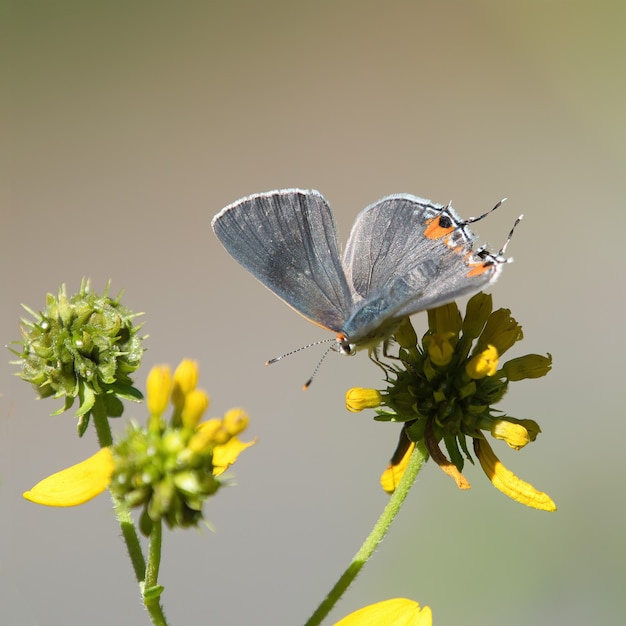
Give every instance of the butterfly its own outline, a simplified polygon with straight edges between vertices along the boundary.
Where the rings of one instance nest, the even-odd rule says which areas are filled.
[[[288,305],[311,322],[336,334],[335,351],[349,356],[364,348],[371,350],[391,336],[404,318],[418,312],[448,303],[462,296],[478,292],[495,281],[508,260],[502,256],[521,215],[517,220],[503,248],[495,254],[482,247],[474,250],[475,235],[469,230],[469,224],[478,221],[500,206],[502,200],[490,211],[476,218],[461,219],[449,204],[444,206],[410,194],[398,194],[387,196],[363,209],[355,220],[343,254],[340,250],[335,222],[330,206],[321,194],[313,190],[285,189],[249,195],[223,208],[212,220],[212,227],[218,239],[233,258]]]

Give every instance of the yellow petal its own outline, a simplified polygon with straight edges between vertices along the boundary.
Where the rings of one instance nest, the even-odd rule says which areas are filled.
[[[183,359],[176,369],[173,377],[172,402],[177,409],[182,410],[185,396],[196,387],[198,379],[199,371],[197,360]]]
[[[362,608],[341,619],[335,626],[432,626],[432,613],[430,607],[420,608],[418,602],[403,598],[396,598],[373,604]]]
[[[505,419],[499,419],[492,424],[490,432],[494,438],[502,440],[510,447],[516,450],[520,450],[531,441],[529,432],[523,424],[509,421]]]
[[[209,406],[209,397],[207,393],[199,389],[193,389],[185,396],[184,405],[181,415],[181,420],[184,425],[190,428],[195,428],[198,424],[202,416]]]
[[[479,345],[483,348],[490,344],[495,347],[499,355],[503,355],[514,343],[523,339],[523,335],[522,328],[512,316],[510,309],[498,309],[490,314],[484,329],[479,339]]]
[[[454,345],[453,340],[456,341],[457,334],[451,332],[438,332],[426,336],[423,341],[424,345],[427,349],[430,359],[436,366],[443,367],[449,364],[454,354]]]
[[[196,388],[199,374],[199,367],[197,361],[189,359],[183,359],[174,372],[174,381],[181,389],[183,393],[187,393]]]
[[[23,494],[24,498],[35,503],[49,506],[64,507],[73,506],[85,503],[106,490],[109,485],[114,467],[110,448],[103,448],[88,459],[54,474],[41,481],[30,490]]]
[[[218,476],[224,472],[231,465],[235,462],[242,451],[256,443],[256,439],[250,442],[242,442],[236,437],[232,437],[226,444],[215,446],[213,454],[213,475]]]
[[[460,312],[456,303],[452,303],[428,310],[428,325],[431,333],[442,333],[451,332],[457,337],[462,327],[462,320]]]
[[[162,415],[166,409],[169,401],[172,385],[172,376],[169,366],[165,365],[160,365],[152,368],[148,375],[146,383],[147,397],[147,404],[150,415]]]
[[[223,429],[230,435],[238,435],[246,429],[249,423],[249,416],[242,408],[234,408],[226,412],[223,419]]]
[[[479,292],[468,301],[466,307],[466,313],[462,323],[462,332],[465,340],[477,338],[480,335],[489,316],[492,311],[492,295]]]
[[[466,365],[466,372],[469,377],[476,380],[488,376],[492,376],[497,372],[498,366],[498,351],[493,345],[489,344],[486,349],[475,355]]]
[[[501,463],[486,440],[474,439],[474,449],[484,471],[494,486],[510,498],[527,506],[546,511],[556,511],[556,505],[547,494],[537,490],[531,485],[521,480]]]
[[[393,458],[381,476],[380,483],[384,490],[389,494],[393,493],[399,484],[405,472],[415,446],[415,442],[410,442],[400,459],[397,460]]]
[[[218,418],[213,418],[198,425],[196,431],[188,443],[188,448],[194,452],[200,452],[211,446],[228,441],[230,436],[222,430],[222,420]]]

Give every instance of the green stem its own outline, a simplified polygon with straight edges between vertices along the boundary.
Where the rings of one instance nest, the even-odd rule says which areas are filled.
[[[341,597],[351,584],[384,537],[402,505],[424,461],[429,457],[424,445],[421,443],[416,445],[404,474],[397,488],[394,492],[379,519],[346,570],[304,626],[318,626],[330,612]]]
[[[141,584],[144,580],[146,568],[145,561],[132,516],[129,509],[123,501],[111,494],[114,509],[117,521],[120,525],[137,582]],[[100,396],[96,396],[96,400],[91,412],[99,443],[101,447],[106,447],[112,445],[112,435],[104,401]]]
[[[112,434],[106,411],[106,406],[102,397],[96,394],[94,406],[90,409],[97,435],[99,444],[101,448],[107,447],[112,445]]]
[[[122,500],[111,494],[115,514],[122,531],[122,533],[137,582],[141,585],[145,579],[146,571],[146,565],[145,560],[132,516],[129,509]]]
[[[155,572],[154,565],[150,571],[150,566],[146,567],[146,563],[137,532],[130,510],[124,501],[111,494],[112,501],[117,521],[120,525],[133,570],[137,581],[144,591],[144,600],[153,624],[160,626],[168,626],[157,596],[156,602],[150,600],[152,606],[148,606],[148,601],[145,594],[145,590],[155,587],[147,582],[148,572]],[[112,446],[112,434],[104,401],[101,397],[96,396],[95,403],[92,409],[91,414],[101,448]],[[160,524],[158,524],[159,528],[158,541],[153,544],[151,540],[150,547],[150,554],[151,562],[156,564],[156,571],[157,575],[160,562],[161,541]],[[153,554],[154,550],[158,551],[158,557]]]
[[[149,541],[149,559],[146,572],[146,587],[154,587],[157,583],[160,566],[162,539],[162,521],[153,522],[153,523]]]
[[[160,596],[163,590],[162,586],[158,585],[158,577],[161,557],[162,535],[162,520],[157,522],[153,522],[152,529],[149,540],[149,550],[143,598],[144,598],[144,603],[154,625],[157,626],[168,626],[160,602]]]

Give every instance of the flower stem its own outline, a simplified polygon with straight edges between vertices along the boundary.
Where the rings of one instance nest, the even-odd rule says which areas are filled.
[[[106,406],[104,400],[100,395],[96,395],[94,405],[91,410],[91,414],[93,418],[94,427],[95,427],[100,447],[103,448],[112,445],[112,435],[110,426],[106,412]]]
[[[398,486],[375,525],[348,567],[320,605],[306,623],[305,626],[318,626],[330,612],[341,597],[351,584],[384,537],[399,510],[418,474],[424,461],[429,457],[423,443],[417,443],[406,470]]]
[[[151,618],[152,622],[155,626],[167,626],[167,622],[164,615],[160,602],[160,596],[163,590],[162,586],[158,585],[158,579],[161,557],[162,535],[162,521],[153,522],[149,540],[149,551],[143,597],[146,608]]]
[[[136,578],[137,582],[140,584],[144,581],[146,573],[146,565],[140,542],[135,528],[134,521],[128,508],[122,500],[111,494],[116,517],[121,527],[122,533]]]
[[[154,527],[158,527],[157,541],[153,541],[151,535],[150,548],[150,562],[147,567],[135,525],[130,510],[122,500],[111,494],[112,501],[117,521],[120,525],[131,563],[137,581],[144,590],[144,601],[152,622],[156,626],[168,626],[165,618],[157,594],[156,598],[150,598],[145,590],[154,589],[160,563],[161,543],[161,525],[155,523]],[[105,402],[97,395],[91,413],[101,448],[112,445],[112,434],[106,411]],[[148,577],[154,577],[154,583],[148,583]]]

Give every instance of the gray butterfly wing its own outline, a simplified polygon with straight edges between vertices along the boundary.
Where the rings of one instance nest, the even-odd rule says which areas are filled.
[[[405,194],[386,197],[363,210],[356,219],[343,258],[345,273],[355,293],[363,299],[343,329],[354,344],[389,321],[450,302],[460,296],[477,291],[494,280],[500,268],[493,255],[489,255],[489,262],[470,252],[475,236],[452,209],[415,196]]]
[[[340,261],[335,222],[329,205],[318,191],[287,189],[252,195],[227,206],[212,219],[212,227],[217,237],[234,259],[286,303],[309,320],[323,327],[339,332],[352,311],[352,296]]]

